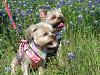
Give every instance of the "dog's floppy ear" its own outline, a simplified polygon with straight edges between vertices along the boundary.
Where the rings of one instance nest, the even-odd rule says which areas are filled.
[[[45,21],[47,13],[47,10],[45,9],[39,9],[39,17],[41,21]]]
[[[27,40],[30,40],[34,37],[32,37],[34,32],[38,29],[37,28],[36,25],[32,25],[28,27],[25,31],[25,35]]]

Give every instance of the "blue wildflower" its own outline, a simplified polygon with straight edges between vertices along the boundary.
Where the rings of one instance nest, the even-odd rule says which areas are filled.
[[[22,25],[20,24],[18,24],[17,29],[18,29],[17,32],[22,32]]]
[[[11,71],[11,67],[8,66],[7,68],[6,66],[4,70],[7,72],[10,72]]]
[[[62,5],[59,1],[58,3],[57,1],[56,8],[60,8]]]
[[[36,0],[31,0],[31,2],[34,2]]]
[[[73,1],[69,0],[64,4],[67,6],[72,4],[72,2]]]
[[[96,15],[94,11],[92,11],[94,10],[90,11],[90,13],[93,17],[94,16]]]
[[[83,2],[85,0],[78,0],[79,2]]]
[[[23,19],[26,15],[25,11],[22,11],[20,14],[20,15]]]
[[[75,54],[71,52],[67,54],[68,58],[68,60],[74,60],[75,58]]]
[[[54,2],[56,0],[48,0],[48,2]]]
[[[76,10],[81,11],[81,7],[77,7]]]
[[[88,4],[89,7],[93,6],[92,5],[92,1],[89,1]]]
[[[81,22],[83,21],[83,16],[82,15],[78,15],[78,21]]]
[[[84,11],[86,13],[88,13],[88,9],[86,7]]]
[[[33,10],[31,9],[27,9],[27,12],[26,10],[27,15],[29,15],[33,13]]]
[[[18,5],[22,5],[22,1],[18,1],[17,3]]]
[[[21,13],[21,9],[19,7],[16,9],[15,10],[16,13]]]

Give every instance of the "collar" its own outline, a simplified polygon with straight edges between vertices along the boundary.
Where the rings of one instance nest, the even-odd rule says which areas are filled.
[[[47,50],[45,49],[40,50],[36,47],[38,46],[40,45],[38,45],[33,42],[34,43],[30,43],[29,46],[35,54],[39,56],[40,58],[45,59],[47,55]]]

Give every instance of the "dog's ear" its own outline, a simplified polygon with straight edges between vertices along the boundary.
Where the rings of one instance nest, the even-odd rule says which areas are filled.
[[[47,13],[47,10],[45,9],[39,9],[39,17],[41,22],[44,21],[45,21]]]
[[[36,25],[32,25],[28,27],[25,31],[25,35],[27,40],[30,40],[34,37],[32,37],[34,32],[38,29],[37,28]]]

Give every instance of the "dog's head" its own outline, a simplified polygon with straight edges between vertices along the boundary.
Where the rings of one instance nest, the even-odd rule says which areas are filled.
[[[29,26],[26,30],[26,39],[30,41],[28,42],[33,42],[34,40],[35,44],[36,44],[42,47],[45,47],[43,46],[47,47],[51,45],[55,47],[56,47],[57,44],[55,35],[52,33],[53,28],[52,27],[51,25],[47,23],[42,22],[40,23],[36,24],[38,25],[33,25]]]
[[[39,16],[41,21],[45,21],[51,24],[52,26],[53,24],[53,28],[57,31],[60,31],[64,26],[64,22],[65,20],[60,8],[56,9],[58,8],[54,8],[48,11],[45,10],[47,9],[39,9]]]

